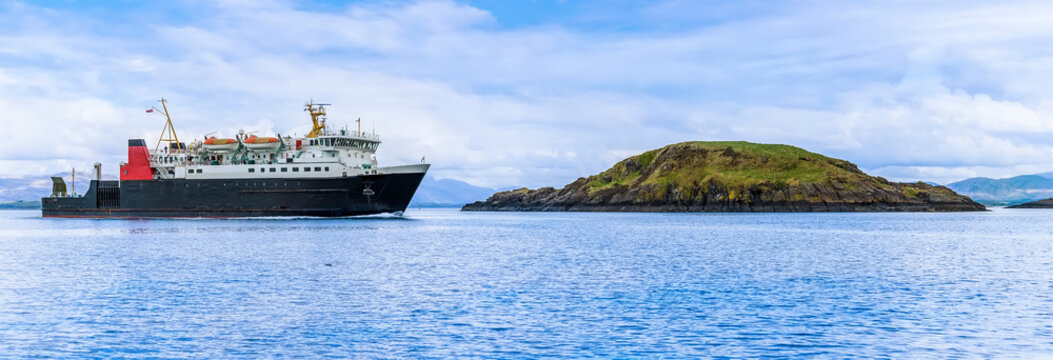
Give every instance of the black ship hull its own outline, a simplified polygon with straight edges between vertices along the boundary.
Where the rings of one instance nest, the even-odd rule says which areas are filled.
[[[42,216],[47,217],[94,218],[224,218],[290,216],[336,217],[402,212],[406,209],[425,173],[421,172],[330,178],[221,179],[200,179],[92,181],[89,189],[82,197],[51,197],[42,199]]]

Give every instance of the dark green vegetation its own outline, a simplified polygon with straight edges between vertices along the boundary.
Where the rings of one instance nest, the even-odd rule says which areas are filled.
[[[505,211],[972,211],[985,210],[983,206],[947,188],[920,183],[892,183],[882,178],[869,176],[847,161],[831,158],[788,145],[759,144],[744,142],[685,142],[671,145],[625,159],[602,173],[577,180],[561,189],[545,188],[534,190],[522,189],[496,193],[487,200],[466,205],[462,210]]]
[[[1020,209],[1053,209],[1053,198],[1048,199],[1044,199],[1030,202],[1007,207],[1009,208]]]

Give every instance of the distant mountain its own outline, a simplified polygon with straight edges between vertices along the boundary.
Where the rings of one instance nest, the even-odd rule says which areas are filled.
[[[41,203],[40,199],[35,201],[27,201],[5,202],[0,202],[0,210],[24,210],[41,209]]]
[[[972,178],[949,184],[947,186],[960,194],[968,196],[977,201],[989,205],[1014,205],[1053,197],[1053,172],[1033,175],[1026,175],[1003,179],[979,178]]]
[[[52,188],[51,176],[59,176],[63,177],[69,191],[74,191],[72,179],[69,173],[59,173],[61,174],[31,176],[8,178],[0,178],[0,203],[24,201],[38,201],[42,198],[50,195]],[[78,172],[75,191],[79,194],[82,194],[88,189],[90,181],[90,173],[86,172]],[[103,180],[117,180],[116,177],[103,174]]]
[[[487,199],[496,189],[475,186],[465,182],[451,179],[443,179],[437,180],[430,176],[426,176],[423,180],[414,197],[410,204],[410,207],[460,207],[467,203]]]
[[[1035,174],[1035,175],[1050,179],[1053,179],[1053,172],[1049,172],[1045,173]]]
[[[35,201],[39,201],[41,198],[50,195],[52,184],[48,176],[29,176],[31,177],[9,178],[0,178],[0,202]],[[85,191],[88,185],[88,181],[77,181],[78,185],[83,185]],[[69,184],[69,176],[66,177],[67,184]],[[78,191],[84,192],[79,189]]]

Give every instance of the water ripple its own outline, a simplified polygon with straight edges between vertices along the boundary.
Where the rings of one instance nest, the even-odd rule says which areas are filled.
[[[97,221],[41,219],[36,212],[0,211],[0,357],[194,357],[534,358],[539,357],[691,358],[796,357],[1034,357],[1053,353],[1053,238],[1053,211],[1000,210],[965,214],[551,214],[461,213],[444,210],[410,211],[405,218]]]

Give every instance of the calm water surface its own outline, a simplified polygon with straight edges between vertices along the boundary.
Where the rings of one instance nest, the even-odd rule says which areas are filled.
[[[1053,211],[997,209],[993,212],[960,214],[683,214],[461,213],[449,210],[410,210],[405,218],[204,220],[42,220],[37,211],[0,211],[0,357],[410,357],[532,358],[537,357],[867,357],[1049,357],[1053,349]]]

